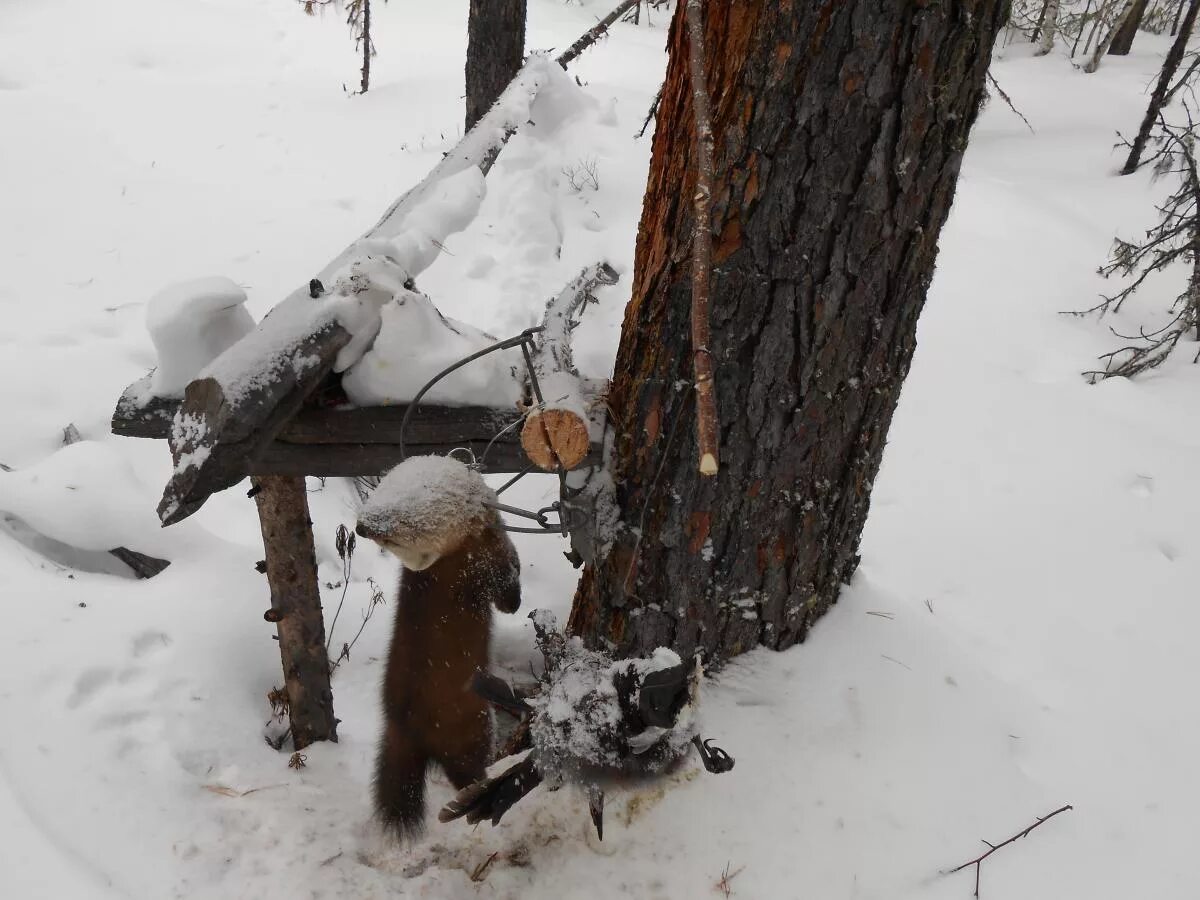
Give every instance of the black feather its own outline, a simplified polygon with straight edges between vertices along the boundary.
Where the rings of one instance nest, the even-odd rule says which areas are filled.
[[[470,686],[472,691],[486,701],[518,717],[522,717],[530,713],[532,709],[525,699],[518,695],[511,685],[497,676],[481,670],[477,670],[474,675]]]
[[[465,817],[469,823],[475,824],[488,819],[494,827],[502,819],[503,815],[521,799],[541,783],[543,777],[537,770],[531,757],[527,757],[496,777],[482,780],[465,788],[439,812],[439,821],[444,823]]]
[[[691,676],[695,662],[686,662],[669,668],[647,673],[642,680],[639,698],[639,712],[646,725],[667,728],[673,727],[679,713],[689,698]]]

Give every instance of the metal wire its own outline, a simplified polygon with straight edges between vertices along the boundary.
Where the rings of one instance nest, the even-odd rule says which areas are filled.
[[[401,421],[398,443],[401,461],[407,458],[405,438],[410,421],[422,398],[441,380],[458,369],[482,357],[499,350],[520,346],[528,374],[533,398],[538,406],[544,405],[544,401],[536,375],[531,352],[534,336],[542,331],[543,327],[533,327],[465,357],[438,373],[423,386],[408,405]],[[501,525],[507,532],[568,535],[569,525],[561,499],[576,494],[566,484],[566,472],[559,467],[557,474],[559,479],[560,499],[536,512],[500,503],[484,503],[500,512],[537,522],[537,528],[511,525],[501,521]],[[470,451],[472,467],[481,468],[487,454],[498,437],[522,420],[518,419],[504,428],[490,441],[478,463]],[[532,465],[518,473],[494,492],[498,495],[534,470]],[[557,514],[558,522],[549,519],[550,513]]]

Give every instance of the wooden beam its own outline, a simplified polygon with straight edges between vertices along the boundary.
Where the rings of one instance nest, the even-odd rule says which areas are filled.
[[[304,401],[332,369],[339,351],[351,340],[351,334],[334,321],[330,321],[286,347],[270,348],[270,358],[262,361],[271,376],[253,380],[245,385],[231,385],[215,377],[198,378],[190,383],[168,436],[176,466],[157,510],[163,525],[175,524],[195,512],[211,494],[233,485],[247,472],[244,461],[267,446],[300,409]],[[252,341],[257,333],[253,333],[242,341]]]
[[[381,474],[400,462],[400,426],[408,407],[404,406],[331,409],[303,409],[281,427],[273,440],[262,446],[244,440],[222,445],[221,452],[227,464],[220,472],[209,476],[227,481],[226,488],[247,475],[363,476]],[[520,444],[519,430],[514,427],[521,417],[519,410],[475,406],[451,407],[422,404],[411,418],[405,440],[407,455],[444,455],[457,448],[469,448],[482,463],[484,473],[515,473],[528,467],[531,462]],[[157,397],[146,403],[139,401],[141,380],[128,387],[112,417],[112,432],[124,436],[166,440],[171,435],[173,419],[182,402]],[[582,465],[598,465],[601,458],[601,445],[593,443]]]
[[[170,433],[172,421],[181,404],[181,400],[154,396],[151,391],[152,372],[127,387],[118,400],[111,422],[112,433],[130,437],[166,439]]]
[[[264,476],[255,479],[256,497],[265,550],[266,570],[271,592],[271,609],[266,619],[276,622],[294,749],[300,750],[317,740],[337,741],[337,720],[334,716],[325,631],[305,481],[302,477]]]

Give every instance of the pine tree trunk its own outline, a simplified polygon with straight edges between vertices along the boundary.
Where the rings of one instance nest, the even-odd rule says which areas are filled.
[[[468,46],[465,71],[466,89],[466,128],[470,129],[488,110],[521,67],[524,53],[526,22],[526,0],[471,0],[468,21]]]
[[[1126,18],[1117,31],[1108,51],[1109,55],[1128,55],[1132,49],[1133,43],[1147,7],[1148,0],[1137,0]]]
[[[1192,34],[1200,7],[1200,0],[1191,0],[1186,17],[1178,34],[1165,60],[1157,83],[1121,174],[1125,175],[1132,174],[1140,165],[1142,156],[1151,132],[1167,99],[1171,84],[1186,52],[1188,42]]]
[[[781,649],[801,640],[857,568],[859,542],[890,421],[914,350],[916,325],[934,269],[938,236],[949,211],[964,149],[979,107],[994,39],[1008,12],[1005,0],[920,4],[854,0],[801,3],[794,0],[712,1],[705,6],[706,63],[715,139],[715,191],[713,199],[712,341],[720,424],[720,475],[709,479],[698,474],[689,321],[695,148],[682,3],[677,7],[637,248],[632,299],[627,309],[609,404],[616,433],[613,468],[620,519],[610,553],[583,572],[569,627],[592,645],[611,644],[621,653],[640,653],[665,644],[687,654],[700,647],[722,658],[762,644]]]

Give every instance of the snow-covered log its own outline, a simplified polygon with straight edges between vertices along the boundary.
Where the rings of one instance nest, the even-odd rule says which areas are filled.
[[[593,293],[599,286],[617,284],[619,274],[606,262],[600,262],[584,270],[557,295],[548,302],[541,332],[531,356],[533,372],[541,401],[530,412],[522,429],[521,441],[526,454],[540,468],[549,470],[578,468],[587,457],[592,443],[589,425],[588,400],[584,395],[583,383],[572,361],[571,333],[578,322],[578,315],[589,301],[595,302]]]
[[[335,258],[316,276],[274,308],[255,329],[211,362],[187,388],[169,438],[176,466],[158,509],[163,524],[178,522],[199,508],[211,493],[234,484],[247,469],[246,460],[261,453],[329,371],[345,372],[363,357],[380,331],[382,306],[414,289],[413,279],[433,262],[448,237],[468,226],[476,215],[484,195],[483,176],[510,135],[529,118],[531,106],[542,86],[551,78],[569,79],[559,66],[545,55],[533,55],[496,103],[423,180],[394,203],[375,226]]]

